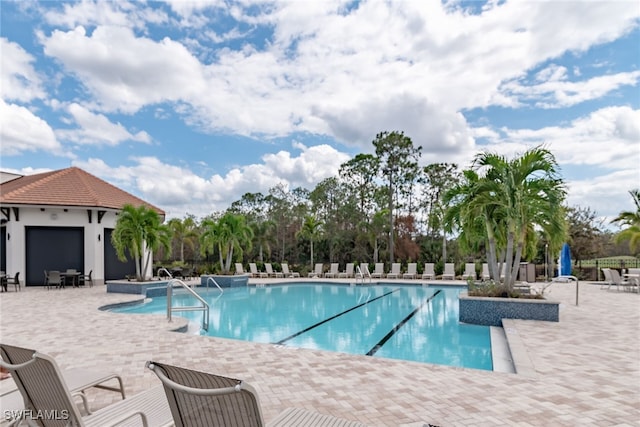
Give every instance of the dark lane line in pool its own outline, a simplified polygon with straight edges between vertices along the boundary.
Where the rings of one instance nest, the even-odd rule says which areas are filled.
[[[380,299],[400,290],[399,288],[398,288],[370,300],[368,300],[349,309],[335,315],[313,325],[306,328],[275,343],[275,344],[280,345],[284,344],[285,342],[294,338],[325,323],[343,315],[361,307],[379,299]]]
[[[407,322],[425,305],[429,302],[441,292],[441,290],[437,290],[432,296],[425,300],[417,307],[406,317],[399,323],[369,351],[366,355],[369,356],[373,356],[393,335]]]

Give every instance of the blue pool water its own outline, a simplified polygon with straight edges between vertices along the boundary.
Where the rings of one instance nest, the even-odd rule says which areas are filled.
[[[212,336],[312,349],[318,349],[479,369],[492,370],[490,331],[488,327],[459,323],[458,318],[458,295],[462,287],[397,285],[373,285],[357,286],[322,284],[289,284],[260,287],[251,286],[225,289],[223,294],[213,288],[196,290],[210,303],[209,330],[201,333]],[[111,310],[123,313],[166,314],[166,297],[157,297],[139,305],[122,307]],[[173,306],[193,306],[195,299],[188,294],[176,293],[173,297]],[[178,312],[174,315],[185,317],[194,322],[201,322],[203,314],[199,312]]]

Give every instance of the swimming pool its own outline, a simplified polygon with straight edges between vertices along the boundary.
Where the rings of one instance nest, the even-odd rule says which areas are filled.
[[[216,289],[197,288],[197,292],[210,303],[209,331],[200,331],[205,335],[311,349],[317,349],[479,369],[492,370],[490,327],[462,324],[458,320],[458,294],[465,287],[384,284],[351,286],[344,284],[297,283],[293,284],[225,288],[223,295]],[[111,309],[118,313],[166,314],[166,297],[155,297],[142,304]],[[194,298],[188,294],[176,292],[173,297],[173,306],[194,306]],[[200,322],[203,314],[199,312],[180,312],[176,315],[185,317],[194,322]]]

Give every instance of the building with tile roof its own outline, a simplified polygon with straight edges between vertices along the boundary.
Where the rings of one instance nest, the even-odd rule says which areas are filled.
[[[91,271],[94,283],[102,283],[106,280],[119,279],[135,274],[135,267],[132,261],[124,263],[118,260],[110,238],[123,205],[130,204],[137,207],[143,205],[155,210],[164,219],[164,211],[76,167],[32,175],[24,176],[0,172],[0,251],[1,270],[11,275],[20,272],[21,281],[28,286],[44,285],[44,271],[74,269],[87,273]]]

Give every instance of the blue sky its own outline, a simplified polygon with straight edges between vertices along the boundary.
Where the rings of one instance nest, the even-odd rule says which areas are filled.
[[[421,163],[454,162],[465,167],[481,149],[511,156],[542,143],[555,154],[569,187],[568,205],[590,207],[605,219],[632,208],[629,190],[640,187],[640,7],[637,0],[623,1],[363,1],[232,1],[212,0],[151,2],[103,1],[4,1],[0,2],[1,101],[0,106],[1,170],[25,174],[78,166],[164,209],[169,217],[202,216],[227,207],[247,192],[264,192],[278,184],[312,189],[322,179],[336,175],[340,164],[360,153],[372,153],[374,136],[381,131],[402,131],[424,149]]]

